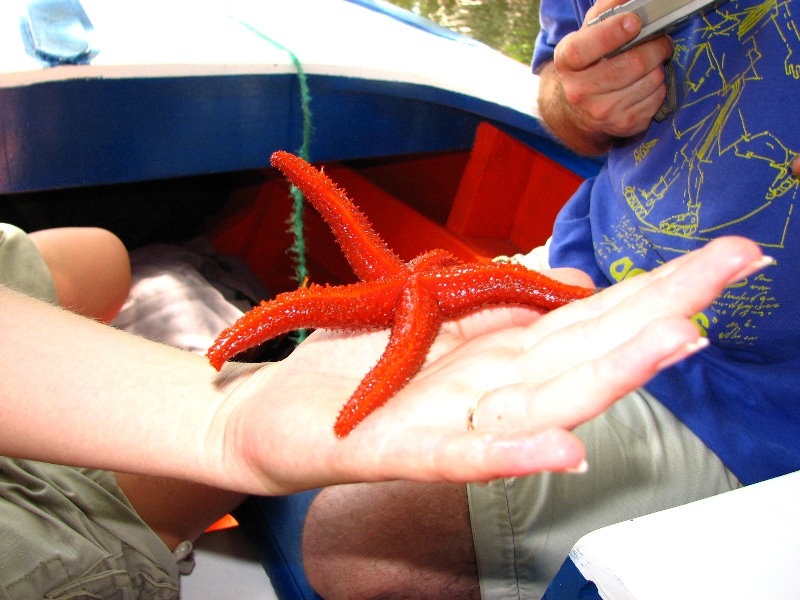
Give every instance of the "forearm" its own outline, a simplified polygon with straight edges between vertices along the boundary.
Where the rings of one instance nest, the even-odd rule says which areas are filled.
[[[0,454],[53,462],[173,477],[185,477],[209,483],[217,474],[219,459],[208,440],[218,434],[213,429],[226,394],[215,385],[215,373],[202,358],[136,337],[14,293],[0,285],[0,408]]]
[[[540,72],[540,81],[538,102],[539,108],[547,128],[551,133],[569,148],[578,154],[592,156],[600,155],[608,151],[614,142],[614,138],[602,131],[592,129],[582,117],[579,111],[568,102],[556,68],[552,62],[545,65]]]

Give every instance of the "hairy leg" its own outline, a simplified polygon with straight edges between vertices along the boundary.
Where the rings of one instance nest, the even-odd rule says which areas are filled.
[[[310,583],[326,600],[361,598],[479,599],[480,595],[465,486],[457,484],[421,484],[405,482],[337,486],[323,490],[313,502],[306,519],[303,540],[304,564]]]

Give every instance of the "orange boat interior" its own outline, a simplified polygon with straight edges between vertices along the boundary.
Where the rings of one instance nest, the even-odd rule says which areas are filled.
[[[472,261],[529,251],[547,240],[557,211],[581,183],[581,177],[492,126],[484,123],[478,130],[474,147],[470,150],[324,164],[324,170],[366,214],[376,230],[405,261],[428,250],[442,247],[462,259]],[[287,254],[294,241],[287,222],[293,209],[288,183],[276,169],[264,169],[254,178],[233,190],[230,200],[209,226],[207,234],[219,252],[241,257],[274,294],[296,288],[293,262]],[[316,283],[350,282],[354,277],[326,225],[315,211],[308,207],[304,214],[309,279]]]

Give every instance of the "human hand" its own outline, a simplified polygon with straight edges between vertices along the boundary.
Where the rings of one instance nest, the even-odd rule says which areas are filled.
[[[594,135],[603,134],[612,138],[628,137],[646,130],[667,95],[663,65],[672,53],[672,43],[667,37],[662,36],[639,45],[611,57],[606,57],[639,34],[641,26],[638,16],[632,13],[621,13],[592,26],[586,24],[611,7],[621,4],[623,0],[601,0],[588,11],[582,28],[565,36],[556,47],[551,74],[556,74],[562,95],[577,126]]]
[[[284,362],[256,370],[253,366],[229,364],[232,371],[227,403],[218,411],[220,439],[211,445],[224,450],[230,486],[255,493],[277,494],[337,483],[394,479],[472,481],[579,467],[584,456],[583,444],[567,430],[603,411],[618,398],[646,382],[654,373],[704,346],[690,317],[706,306],[728,284],[764,266],[757,245],[740,238],[722,238],[651,273],[634,277],[588,298],[542,316],[531,310],[516,308],[486,309],[445,325],[422,372],[384,406],[373,413],[345,439],[336,439],[331,428],[339,409],[384,348],[386,332],[370,332],[353,335],[317,331]],[[467,412],[478,400],[475,431],[467,431]]]

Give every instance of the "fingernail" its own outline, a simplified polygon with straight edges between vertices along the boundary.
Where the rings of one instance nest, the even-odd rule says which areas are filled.
[[[763,255],[761,258],[753,262],[752,265],[754,269],[761,269],[776,263],[775,259],[771,256],[767,255]]]
[[[588,472],[588,462],[584,458],[580,464],[573,468],[567,469],[563,472],[573,474],[582,474]]]
[[[624,15],[621,23],[622,27],[628,34],[633,35],[637,34],[641,28],[639,18],[634,14],[630,13]]]
[[[738,282],[752,274],[763,269],[768,266],[775,264],[776,262],[774,258],[768,255],[762,255],[760,258],[749,263],[736,274],[730,281],[733,283]]]
[[[732,284],[737,283],[748,277],[754,273],[764,268],[776,263],[775,259],[765,254],[759,258],[747,264],[738,271],[729,281]]]
[[[686,351],[687,355],[693,354],[709,346],[710,342],[707,337],[701,336],[694,342],[689,343],[684,346],[684,350]]]
[[[698,352],[707,347],[710,343],[707,337],[701,336],[696,341],[685,344],[669,357],[660,362],[657,366],[658,371],[665,369]]]

